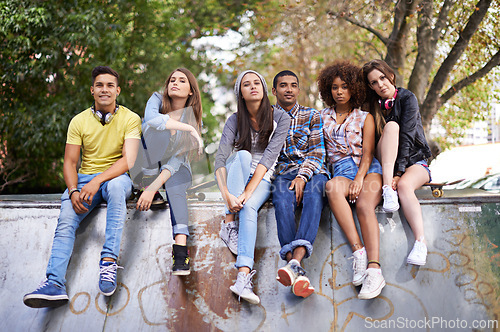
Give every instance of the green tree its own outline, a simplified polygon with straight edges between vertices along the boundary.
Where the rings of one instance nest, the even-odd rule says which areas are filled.
[[[118,101],[142,116],[145,104],[152,92],[162,89],[167,75],[177,67],[187,67],[197,76],[211,69],[211,62],[202,54],[196,53],[191,45],[191,41],[202,36],[223,33],[225,27],[233,27],[239,24],[239,18],[250,6],[231,1],[129,0],[67,1],[5,0],[0,2],[0,95],[1,99],[0,112],[1,119],[0,128],[0,192],[16,192],[53,190],[60,191],[64,186],[61,172],[67,126],[72,117],[93,103],[89,91],[91,83],[90,72],[95,65],[109,65],[120,73],[122,92]],[[205,134],[212,138],[216,123],[210,112],[213,103],[203,81],[198,80],[203,92]]]
[[[451,144],[450,137],[458,139],[473,120],[484,119],[488,104],[499,95],[492,83],[500,72],[494,70],[500,63],[500,26],[498,21],[500,10],[500,2],[489,0],[382,0],[366,1],[305,0],[295,1],[268,2],[251,17],[252,31],[247,40],[252,46],[248,55],[233,62],[235,68],[248,61],[261,67],[269,81],[277,71],[287,68],[295,70],[301,79],[302,95],[298,101],[320,108],[315,80],[322,67],[336,59],[343,58],[361,64],[375,58],[385,59],[396,71],[398,84],[409,88],[418,98],[424,126],[428,132],[432,119],[437,118],[447,131],[446,136],[437,140],[445,146]],[[433,153],[439,153],[436,145]],[[460,112],[460,121],[455,117]]]

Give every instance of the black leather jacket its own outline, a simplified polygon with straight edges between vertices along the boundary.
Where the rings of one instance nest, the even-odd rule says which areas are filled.
[[[390,114],[385,117],[386,122],[395,121],[399,124],[400,128],[398,154],[396,159],[394,172],[397,173],[399,172],[404,173],[407,167],[409,167],[421,160],[425,160],[432,155],[426,140],[421,120],[421,116],[419,111],[417,97],[410,91],[403,88],[398,88],[398,93],[393,108]]]

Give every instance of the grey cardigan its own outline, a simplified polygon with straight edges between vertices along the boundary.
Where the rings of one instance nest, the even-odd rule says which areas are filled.
[[[274,164],[284,144],[290,124],[291,119],[287,113],[282,110],[275,108],[273,112],[273,120],[276,126],[270,138],[270,140],[259,162],[269,170]],[[227,160],[232,153],[239,136],[237,132],[237,113],[233,113],[228,119],[225,124],[217,153],[215,159],[215,172],[220,168],[225,166]]]

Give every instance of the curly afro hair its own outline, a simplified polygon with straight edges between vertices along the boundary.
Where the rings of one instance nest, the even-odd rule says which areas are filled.
[[[353,108],[357,108],[361,107],[365,100],[365,92],[366,94],[365,86],[362,75],[361,68],[348,61],[339,60],[321,70],[317,80],[321,98],[328,107],[334,107],[335,102],[331,92],[333,80],[338,77],[346,83],[351,94],[350,102]]]

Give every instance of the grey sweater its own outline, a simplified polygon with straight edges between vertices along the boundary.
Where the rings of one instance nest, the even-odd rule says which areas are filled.
[[[270,137],[269,143],[264,151],[255,151],[254,146],[252,146],[251,154],[262,153],[262,156],[258,163],[266,167],[269,174],[266,174],[265,178],[269,180],[273,167],[284,144],[290,124],[291,120],[287,113],[280,109],[275,108],[273,112],[274,130]],[[239,136],[237,132],[237,113],[233,113],[228,119],[225,124],[217,153],[215,159],[215,173],[220,167],[225,167],[227,159],[233,152]],[[255,167],[251,169],[254,171]]]

